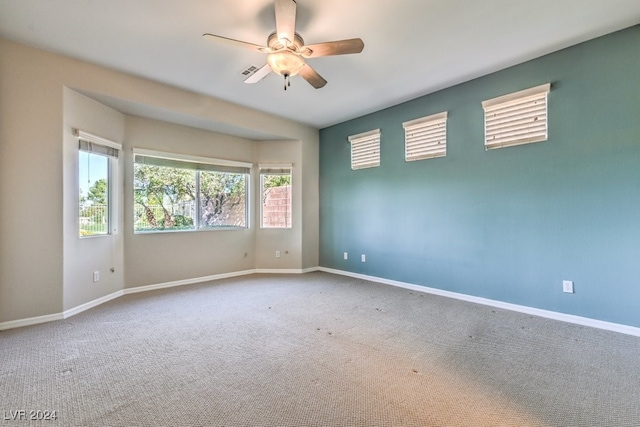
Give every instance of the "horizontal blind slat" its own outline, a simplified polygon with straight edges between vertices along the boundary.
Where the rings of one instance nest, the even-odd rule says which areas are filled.
[[[504,137],[520,135],[524,135],[533,133],[546,132],[546,128],[543,123],[541,126],[534,126],[522,128],[500,132],[489,134],[487,135],[487,139],[498,139]]]
[[[486,111],[487,116],[500,115],[506,115],[514,111],[530,109],[544,108],[547,103],[542,100],[538,100],[534,102],[520,103],[513,104],[507,107],[493,109],[493,110]]]
[[[410,161],[413,161],[429,159],[435,158],[444,157],[446,156],[446,152],[442,151],[444,152],[430,153],[431,154],[413,155],[406,160]]]
[[[543,135],[547,134],[545,129],[536,129],[535,131],[525,132],[515,132],[498,136],[488,141],[489,143],[502,140],[509,139],[517,139],[518,137],[525,138],[529,136],[534,136]]]
[[[508,121],[513,120],[517,120],[521,118],[540,116],[546,115],[546,107],[535,109],[526,109],[515,111],[510,112],[509,114],[501,115],[494,115],[486,116],[486,123],[496,123]]]
[[[546,107],[534,109],[525,109],[514,111],[509,112],[508,114],[500,115],[490,115],[486,116],[486,121],[489,123],[494,123],[502,121],[516,120],[520,118],[528,117],[532,117],[542,115],[546,115]]]
[[[444,128],[429,128],[431,129],[426,129],[418,131],[409,131],[405,132],[405,137],[408,138],[412,138],[433,135],[437,135],[446,134],[446,129]]]
[[[374,155],[361,156],[354,158],[354,161],[356,164],[359,163],[371,161],[377,161],[379,157],[378,157],[377,154]]]
[[[423,146],[411,147],[407,147],[406,152],[407,153],[414,153],[424,151],[434,151],[432,150],[439,151],[445,151],[447,147],[443,144],[433,144],[435,145]]]
[[[539,102],[546,103],[547,97],[547,93],[542,94],[521,98],[498,104],[488,107],[484,108],[486,112],[491,112],[502,109],[509,108],[515,105],[520,105],[530,103]]]
[[[524,139],[516,139],[504,140],[497,142],[493,142],[484,146],[488,149],[498,148],[529,144],[529,143],[542,142],[546,140],[546,135],[541,135],[539,136],[534,136]]]
[[[537,121],[515,124],[502,126],[497,128],[489,129],[487,131],[487,135],[494,135],[517,130],[532,129],[541,127],[546,128],[546,123],[541,120]]]
[[[491,122],[486,122],[486,128],[489,132],[495,129],[499,129],[511,126],[515,126],[523,124],[532,123],[540,123],[546,121],[546,114],[537,115],[528,117],[519,117],[512,120],[503,120]]]
[[[416,156],[428,153],[443,153],[446,151],[442,148],[436,147],[432,147],[430,148],[426,148],[418,150],[414,150],[408,151],[407,155],[410,156]]]
[[[352,145],[352,148],[355,150],[365,149],[369,148],[374,147],[374,148],[379,146],[379,142],[375,142],[363,144],[356,144]]]
[[[416,138],[406,139],[406,145],[427,144],[437,142],[444,142],[446,138],[446,135],[434,135],[434,136],[427,138]]]
[[[514,143],[511,145],[516,145],[516,143],[522,144],[526,143],[544,141],[546,138],[546,132],[541,132],[537,133],[528,134],[526,138],[522,137],[522,135],[516,137],[514,136],[499,138],[486,142],[486,146],[495,145],[501,145],[507,143]]]
[[[446,122],[442,121],[443,122],[437,122],[424,124],[419,126],[418,125],[404,128],[406,133],[414,132],[418,132],[429,129],[434,129],[445,128],[446,126]]]

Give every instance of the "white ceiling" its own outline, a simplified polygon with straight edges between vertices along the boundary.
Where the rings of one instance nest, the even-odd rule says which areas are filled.
[[[598,36],[640,23],[640,0],[298,0],[297,29],[307,44],[358,37],[364,39],[365,47],[361,54],[310,59],[309,63],[330,83],[317,91],[299,77],[293,78],[290,90],[283,91],[281,78],[273,74],[255,85],[244,84],[240,72],[250,65],[262,66],[265,62],[264,54],[205,39],[201,35],[206,32],[264,45],[267,37],[275,28],[273,0],[0,0],[0,36],[43,49],[67,55],[281,116],[321,128],[391,106],[540,56]]]

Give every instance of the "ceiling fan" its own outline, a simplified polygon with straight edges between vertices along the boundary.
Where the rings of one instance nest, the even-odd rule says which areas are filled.
[[[327,81],[305,62],[305,59],[326,56],[360,53],[364,47],[364,42],[359,38],[305,45],[301,36],[295,31],[296,9],[296,2],[292,0],[275,0],[276,31],[268,35],[267,46],[262,46],[208,33],[202,34],[204,36],[253,50],[259,51],[267,54],[267,63],[257,71],[246,79],[245,83],[252,84],[261,80],[272,71],[284,77],[284,90],[290,85],[290,77],[297,75],[301,76],[316,89],[324,87]]]

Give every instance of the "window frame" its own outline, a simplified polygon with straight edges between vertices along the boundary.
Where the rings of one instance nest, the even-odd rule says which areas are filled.
[[[441,157],[446,157],[447,151],[447,128],[448,112],[445,111],[402,123],[405,133],[405,161],[409,162],[429,159]]]
[[[170,167],[171,162],[191,164],[193,166],[186,169],[195,171],[195,208],[194,227],[190,229],[167,229],[135,230],[135,220],[133,230],[134,234],[173,233],[242,230],[247,230],[251,228],[251,199],[250,195],[253,164],[245,162],[175,153],[171,153],[141,148],[133,148],[133,169],[136,166],[136,156],[166,160],[168,164],[159,167]],[[203,226],[201,218],[202,210],[200,179],[200,172],[238,173],[244,175],[244,212],[245,222],[244,226]],[[134,191],[133,209],[135,210],[135,184]],[[135,180],[135,168],[134,170],[134,182]],[[173,166],[177,169],[181,168]]]
[[[260,229],[269,230],[288,230],[293,229],[293,192],[294,188],[293,171],[293,165],[290,163],[285,163],[281,164],[259,164],[259,180],[260,214],[259,225]],[[264,196],[263,175],[289,175],[291,183],[290,185],[289,200],[289,226],[280,227],[274,226],[264,226],[264,211],[263,213],[264,203],[263,198]]]
[[[78,139],[77,176],[78,189],[80,187],[79,170],[80,166],[79,153],[84,152],[91,154],[103,156],[107,158],[107,229],[106,233],[85,235],[80,234],[80,205],[79,192],[77,193],[78,197],[76,205],[78,209],[76,227],[79,239],[96,238],[110,236],[117,234],[118,215],[118,200],[119,196],[117,182],[118,178],[119,156],[122,149],[122,145],[110,140],[76,128],[72,130],[73,135]]]
[[[489,150],[547,141],[548,137],[548,97],[551,87],[550,82],[538,86],[490,99],[482,102],[484,113],[484,142],[485,150]],[[536,114],[530,114],[537,109],[528,104],[534,104],[542,102],[542,106],[536,108],[540,110],[544,107],[544,111]],[[513,109],[518,107],[523,113],[520,118],[514,118]],[[500,129],[504,133],[510,133],[513,135],[505,135],[496,142],[496,135]],[[539,117],[543,118],[543,124],[532,124],[538,121]],[[490,132],[488,127],[493,127],[496,131]],[[503,119],[499,118],[498,114],[504,114]],[[505,130],[505,127],[511,127],[511,130]],[[489,124],[490,120],[498,123]],[[528,118],[532,122],[527,122]],[[522,123],[513,123],[518,121]]]

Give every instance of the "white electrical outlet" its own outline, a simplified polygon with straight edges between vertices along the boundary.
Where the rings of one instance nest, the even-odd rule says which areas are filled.
[[[348,253],[346,252],[344,252],[343,256],[344,260],[347,260],[348,258]]]
[[[563,287],[563,292],[568,293],[574,293],[574,290],[573,281],[565,280],[564,279],[562,283]]]
[[[276,258],[280,258],[281,254],[281,253],[280,251],[276,251],[275,254]]]
[[[361,262],[364,262],[362,263],[366,262],[366,256],[367,255],[363,254],[361,256]]]
[[[94,271],[93,274],[93,282],[98,282],[100,279],[100,272],[98,271]]]

